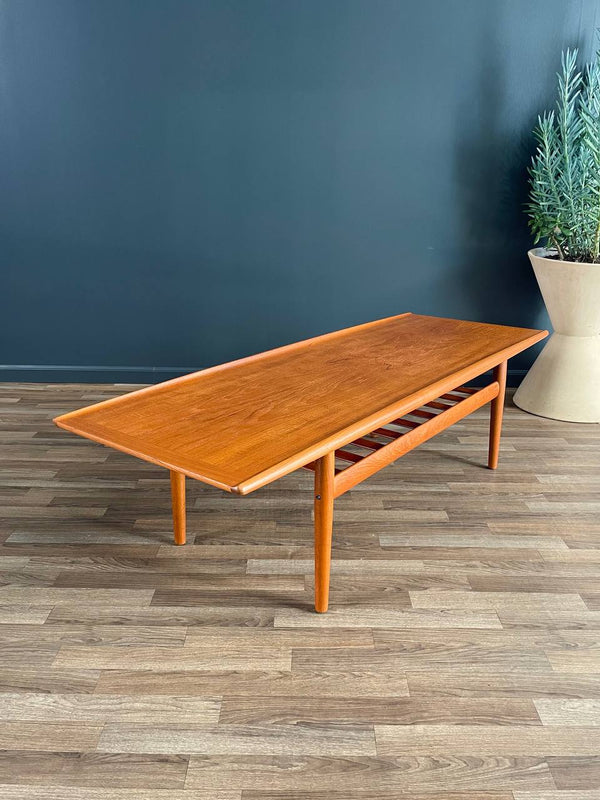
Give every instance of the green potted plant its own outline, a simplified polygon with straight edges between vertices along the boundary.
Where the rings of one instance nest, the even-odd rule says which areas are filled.
[[[528,252],[554,331],[516,393],[513,401],[522,409],[545,417],[576,422],[600,422],[600,54],[581,72],[577,66],[577,51],[568,51],[562,55],[561,71],[558,76],[558,99],[556,111],[545,112],[534,131],[538,146],[530,168],[530,201],[527,208],[535,244],[543,245]]]

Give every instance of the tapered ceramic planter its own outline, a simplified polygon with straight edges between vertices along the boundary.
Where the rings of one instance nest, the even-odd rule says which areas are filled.
[[[562,261],[547,257],[549,251],[539,248],[528,252],[554,331],[514,396],[515,405],[533,414],[555,419],[576,422],[600,423],[600,264],[590,264]]]

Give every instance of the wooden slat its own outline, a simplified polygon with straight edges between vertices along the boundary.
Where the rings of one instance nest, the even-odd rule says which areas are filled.
[[[349,461],[354,463],[358,463],[363,460],[364,457],[360,455],[346,450],[341,449],[335,451],[336,458],[346,461]]]
[[[434,412],[430,411],[426,411],[426,410],[422,408],[418,408],[414,410],[407,413],[411,414],[409,415],[415,416],[429,420],[434,418],[439,415]],[[415,424],[420,424],[419,422]]]
[[[453,406],[448,403],[441,403],[437,401],[431,401],[426,404],[426,408],[433,408],[444,411]],[[464,397],[460,399],[465,399]]]
[[[377,450],[386,445],[382,443],[362,437],[353,441],[352,444],[372,450]]]
[[[399,438],[404,435],[405,432],[397,431],[384,427],[375,429],[372,433],[387,437],[391,439],[395,439]]]
[[[394,420],[387,424],[392,424],[400,426],[411,429],[418,427],[422,423],[411,420],[409,420],[402,418]]]
[[[450,400],[454,402],[458,402],[464,399],[465,399],[463,395],[459,395],[454,393],[448,393],[441,395],[440,399],[445,399]]]

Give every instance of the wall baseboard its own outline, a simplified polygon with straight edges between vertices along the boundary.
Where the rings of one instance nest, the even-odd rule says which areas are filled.
[[[63,383],[107,383],[130,384],[152,384],[197,371],[202,367],[127,367],[36,365],[0,365],[0,382]],[[512,370],[508,369],[507,383],[508,387],[517,387],[525,376],[526,370]],[[471,382],[475,386],[484,385],[485,380],[483,376]]]
[[[134,366],[130,367],[118,366],[109,367],[99,366],[26,365],[0,365],[0,382],[67,383],[115,383],[138,384],[153,384],[193,372],[198,371],[202,367],[146,367]]]

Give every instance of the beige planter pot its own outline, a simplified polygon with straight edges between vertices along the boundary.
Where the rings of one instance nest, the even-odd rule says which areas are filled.
[[[542,248],[529,251],[529,255],[554,331],[514,396],[514,403],[524,410],[537,415],[565,421],[600,423],[600,265],[561,261],[545,257],[548,252]]]

